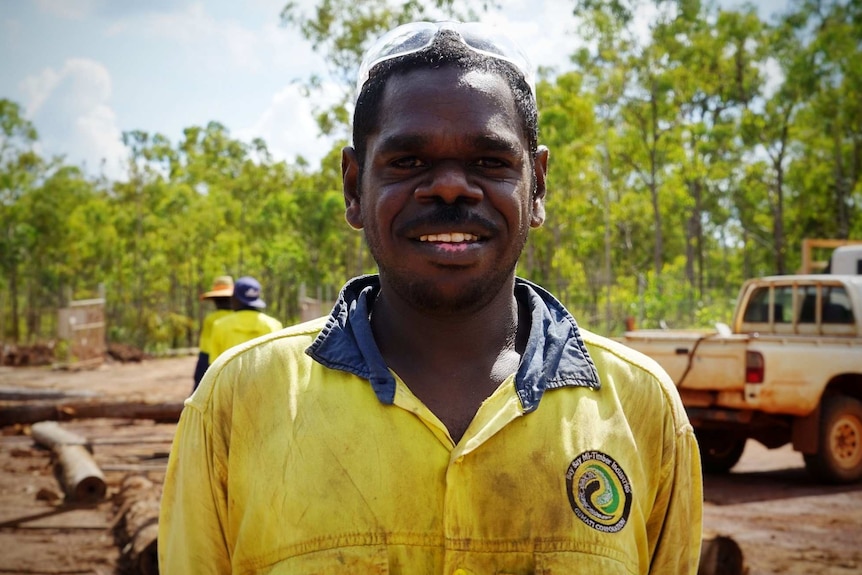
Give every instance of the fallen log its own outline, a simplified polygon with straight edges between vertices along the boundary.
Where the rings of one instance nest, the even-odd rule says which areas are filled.
[[[156,575],[158,571],[157,543],[159,506],[161,490],[145,477],[134,475],[124,477],[118,497],[119,508],[115,522],[119,531],[118,538],[123,544],[121,552],[125,563],[130,567],[130,571],[144,575]]]
[[[88,398],[97,396],[95,392],[70,390],[66,391],[51,389],[20,388],[8,387],[0,387],[0,401],[19,401],[42,400],[50,400],[74,398]]]
[[[744,575],[746,571],[744,565],[744,559],[742,551],[738,544],[731,537],[720,535],[703,538],[701,554],[697,575]]]
[[[86,447],[88,451],[92,452],[91,445],[87,439],[75,433],[63,428],[55,421],[42,421],[31,426],[31,434],[33,438],[39,445],[51,449],[57,446],[64,445],[81,445]]]
[[[78,419],[106,418],[117,419],[147,419],[163,422],[177,422],[183,407],[183,402],[150,403],[145,401],[129,402],[110,402],[87,400],[54,403],[31,403],[20,405],[0,406],[0,427],[17,424],[29,424],[47,420],[58,421],[66,421]]]
[[[39,444],[52,450],[55,456],[59,479],[65,491],[67,500],[80,502],[85,501],[98,501],[105,497],[107,490],[104,474],[95,462],[86,439],[61,427],[54,421],[43,421],[33,425],[31,429],[34,440]]]

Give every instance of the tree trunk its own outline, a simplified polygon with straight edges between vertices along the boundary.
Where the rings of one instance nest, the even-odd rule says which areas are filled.
[[[9,279],[9,292],[11,308],[11,329],[10,334],[12,343],[19,343],[20,338],[20,334],[18,298],[18,275],[17,262],[13,256],[13,259]]]

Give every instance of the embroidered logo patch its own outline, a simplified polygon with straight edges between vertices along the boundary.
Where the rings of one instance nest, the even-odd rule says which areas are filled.
[[[627,523],[632,503],[631,485],[624,471],[614,459],[600,451],[586,451],[572,461],[566,473],[567,488],[570,505],[578,518],[592,528],[602,532],[615,533],[624,528]]]

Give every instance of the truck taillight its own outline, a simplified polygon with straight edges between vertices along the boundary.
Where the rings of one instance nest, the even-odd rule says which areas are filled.
[[[763,383],[765,370],[763,357],[761,353],[753,351],[746,351],[746,383],[751,384],[758,384]]]

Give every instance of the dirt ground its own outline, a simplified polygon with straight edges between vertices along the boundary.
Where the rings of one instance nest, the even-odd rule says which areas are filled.
[[[122,480],[130,475],[142,475],[154,483],[156,491],[161,484],[175,424],[139,420],[89,419],[64,422],[62,426],[92,441],[95,460],[104,473],[109,495],[102,503],[75,506],[63,504],[63,490],[54,474],[49,451],[35,445],[26,425],[0,427],[0,573],[33,574],[104,574],[129,573],[119,551],[126,542],[120,531],[117,495]],[[750,441],[740,462],[730,475],[705,478],[705,534],[731,536],[741,547],[749,575],[862,574],[862,486],[823,486],[813,483],[805,473],[801,456],[787,447],[770,451]],[[0,388],[27,388],[73,392],[88,391],[113,400],[179,402],[189,393],[195,357],[187,356],[126,364],[112,363],[90,371],[55,371],[48,368],[0,368]]]

